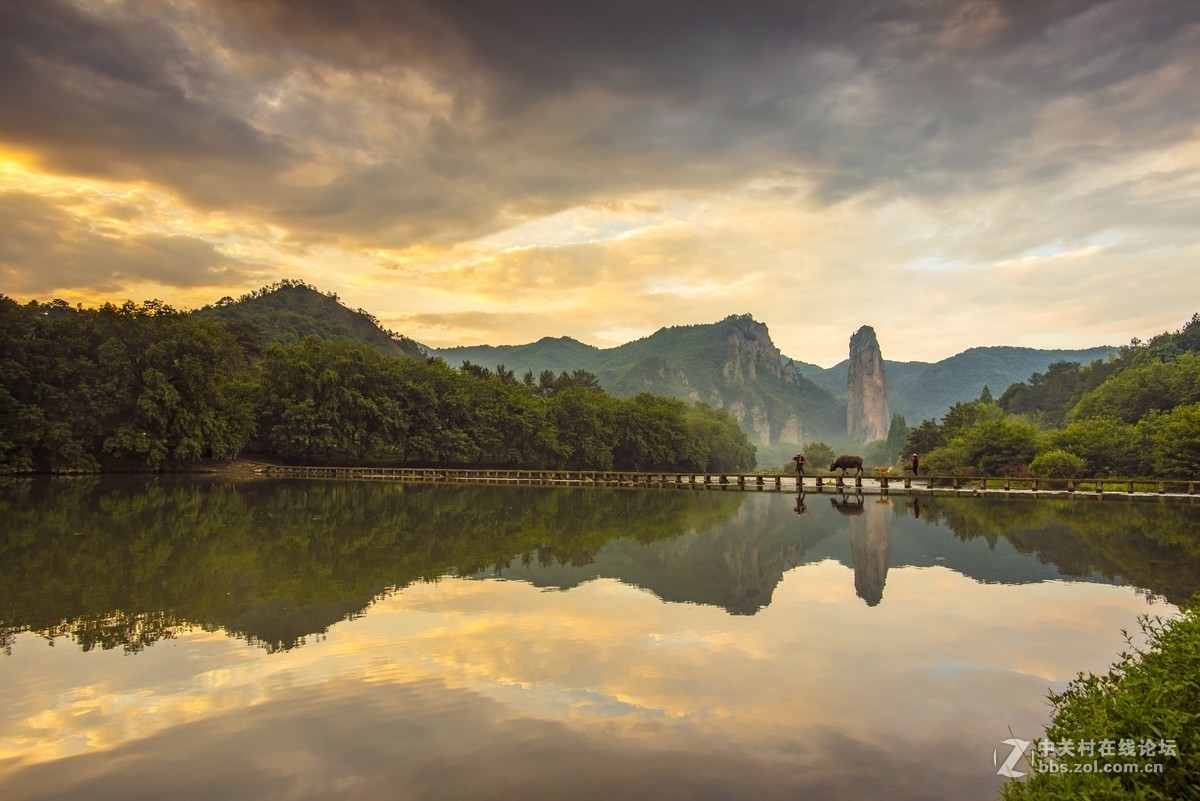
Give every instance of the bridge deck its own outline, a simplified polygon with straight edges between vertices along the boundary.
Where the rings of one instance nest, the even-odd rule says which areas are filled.
[[[1196,480],[1118,479],[971,478],[951,476],[845,476],[805,476],[799,484],[795,475],[772,475],[752,473],[694,473],[627,471],[533,470],[445,468],[294,466],[263,464],[255,472],[277,477],[501,484],[523,484],[659,488],[777,492],[833,493],[1019,497],[1152,498],[1196,500]]]

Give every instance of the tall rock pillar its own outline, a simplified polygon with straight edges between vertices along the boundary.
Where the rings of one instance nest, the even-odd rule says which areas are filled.
[[[887,438],[891,416],[888,408],[886,378],[880,349],[874,329],[869,326],[863,326],[850,338],[847,396],[847,433],[861,443]]]

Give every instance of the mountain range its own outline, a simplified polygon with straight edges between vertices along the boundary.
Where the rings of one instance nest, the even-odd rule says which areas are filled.
[[[235,300],[228,298],[193,312],[227,326],[254,356],[270,341],[295,342],[307,335],[364,342],[390,356],[439,357],[456,367],[467,361],[493,370],[498,364],[518,374],[583,370],[593,373],[608,392],[619,397],[645,392],[704,402],[730,411],[760,449],[760,463],[767,464],[792,448],[820,440],[837,447],[852,445],[846,433],[847,360],[826,368],[783,355],[772,340],[767,326],[748,314],[732,315],[716,323],[669,327],[615,348],[601,349],[567,337],[548,337],[523,345],[429,348],[395,332],[384,330],[368,311],[347,309],[337,297],[300,282],[286,280]],[[889,407],[913,425],[924,419],[939,418],[956,402],[978,398],[986,385],[997,398],[1006,388],[1060,361],[1089,363],[1117,352],[1115,347],[1103,346],[1080,350],[1045,350],[1015,347],[975,347],[935,363],[884,361]]]
[[[599,349],[568,338],[547,338],[522,346],[479,346],[429,350],[455,366],[467,361],[487,367],[503,366],[518,373],[583,369],[596,375],[605,390],[622,397],[645,392],[704,402],[728,410],[759,445],[796,444],[830,438],[845,430],[845,404],[804,376],[775,346],[765,325],[746,315],[735,315],[713,324],[664,328],[647,337],[611,349]]]
[[[773,343],[766,325],[743,313],[712,324],[665,328],[647,337],[612,349],[599,349],[566,337],[546,338],[520,346],[482,346],[428,349],[428,353],[457,366],[466,361],[492,368],[500,364],[517,373],[582,369],[595,373],[606,390],[621,396],[643,391],[708,402],[728,409],[760,446],[803,444],[815,440],[847,444],[846,421],[848,359],[828,368],[784,356]],[[1074,350],[998,346],[972,348],[937,362],[883,360],[889,408],[911,424],[942,417],[954,403],[979,398],[986,386],[997,398],[1013,383],[1027,380],[1056,362],[1090,363],[1118,352],[1112,345]]]

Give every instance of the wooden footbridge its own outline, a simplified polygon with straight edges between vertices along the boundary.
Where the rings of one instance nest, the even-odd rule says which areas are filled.
[[[1168,498],[1197,500],[1196,480],[1118,479],[1060,479],[1007,477],[991,478],[950,476],[854,476],[822,475],[804,476],[751,473],[680,473],[674,472],[498,469],[385,467],[299,466],[263,464],[255,468],[256,473],[272,477],[507,485],[553,485],[566,486],[779,492],[931,495],[1029,497],[1054,496],[1104,498]]]

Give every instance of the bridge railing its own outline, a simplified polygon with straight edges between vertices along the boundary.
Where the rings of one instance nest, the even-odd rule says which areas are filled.
[[[262,465],[259,471],[270,476],[313,478],[350,478],[364,480],[389,480],[586,485],[591,486],[635,486],[727,488],[766,491],[826,490],[921,491],[1094,494],[1099,495],[1196,495],[1197,479],[988,477],[945,475],[842,475],[805,475],[798,484],[796,475],[752,473],[690,473],[671,471],[642,471],[548,470],[481,468],[369,467]]]

